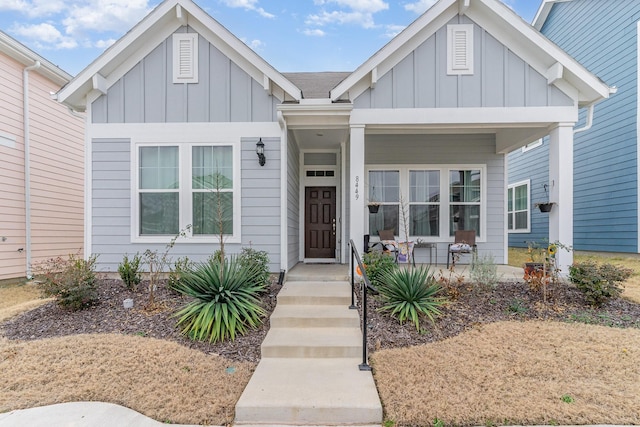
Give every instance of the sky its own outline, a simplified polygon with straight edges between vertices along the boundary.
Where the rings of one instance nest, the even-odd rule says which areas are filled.
[[[437,1],[430,0],[194,0],[199,6],[254,50],[280,72],[331,71],[353,71]],[[80,72],[159,4],[161,0],[0,0],[0,29],[38,54],[73,76]],[[502,0],[526,21],[531,22],[542,0]]]

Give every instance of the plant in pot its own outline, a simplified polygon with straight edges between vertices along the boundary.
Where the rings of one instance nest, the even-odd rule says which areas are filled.
[[[547,201],[535,203],[534,206],[538,208],[541,212],[547,213],[550,212],[553,206],[554,202],[552,202],[548,201],[548,183],[543,185],[546,195]]]
[[[373,214],[378,213],[380,205],[379,203],[374,201],[370,201],[368,204],[368,206],[369,212]]]

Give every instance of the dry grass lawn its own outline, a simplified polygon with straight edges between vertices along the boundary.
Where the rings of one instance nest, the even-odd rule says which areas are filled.
[[[387,419],[402,425],[431,425],[437,417],[447,425],[486,425],[505,424],[534,425],[615,424],[640,424],[640,329],[617,329],[597,326],[544,322],[501,322],[478,327],[448,340],[422,346],[377,351],[371,357],[376,381]]]
[[[51,300],[49,299],[41,299],[39,290],[36,285],[28,283],[26,284],[15,284],[0,286],[0,322],[4,321],[18,314],[32,309]]]
[[[629,254],[628,256],[621,254],[615,254],[576,252],[574,255],[574,261],[579,262],[583,262],[589,260],[599,263],[603,263],[607,262],[633,270],[633,274],[624,284],[625,289],[622,297],[640,304],[640,257]],[[528,257],[526,253],[526,249],[518,248],[509,248],[509,265],[517,267],[521,267],[528,261]]]
[[[0,338],[0,412],[73,401],[100,401],[116,403],[133,409],[159,421],[192,424],[227,425],[233,420],[235,405],[256,366],[250,363],[231,362],[221,357],[189,349],[172,342],[134,336],[105,335],[80,335],[27,342],[15,342]]]

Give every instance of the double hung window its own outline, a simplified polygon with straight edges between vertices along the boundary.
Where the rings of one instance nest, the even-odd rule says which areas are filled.
[[[530,214],[529,191],[529,180],[508,186],[508,230],[511,232],[530,232]]]

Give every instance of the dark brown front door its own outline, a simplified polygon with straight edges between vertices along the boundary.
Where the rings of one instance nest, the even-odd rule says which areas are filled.
[[[305,193],[305,258],[335,258],[336,240],[336,187],[307,187]]]

